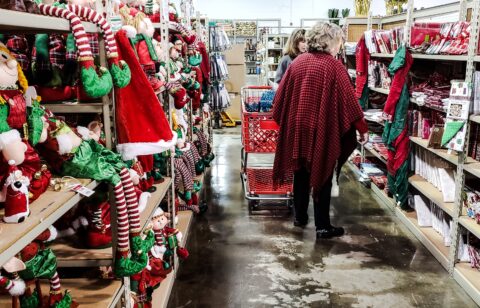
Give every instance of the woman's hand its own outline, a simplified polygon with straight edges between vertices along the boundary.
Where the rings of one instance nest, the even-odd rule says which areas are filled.
[[[369,138],[369,133],[367,132],[359,135],[359,140],[358,140],[361,145],[365,145],[368,142]]]

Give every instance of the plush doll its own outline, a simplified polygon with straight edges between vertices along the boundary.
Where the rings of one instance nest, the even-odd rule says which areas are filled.
[[[176,23],[180,23],[179,15],[176,7],[174,3],[170,2],[169,3],[169,21],[172,22]]]
[[[25,263],[26,268],[19,272],[20,277],[24,280],[28,286],[35,282],[39,279],[48,279],[50,282],[50,290],[47,302],[45,304],[41,295],[41,290],[37,289],[33,292],[27,287],[26,291],[20,298],[20,306],[28,308],[39,307],[42,302],[45,307],[76,307],[79,305],[73,301],[68,291],[61,292],[60,278],[57,272],[57,267],[56,258],[51,249],[45,248],[45,244],[54,240],[57,233],[55,228],[52,226],[41,234],[31,243],[21,250],[20,255],[21,260]]]
[[[170,74],[168,77],[168,82],[166,86],[167,89],[174,99],[174,105],[176,109],[181,109],[185,106],[188,101],[188,98],[186,90],[181,84],[182,80],[181,70],[178,65],[179,53],[174,44],[170,43],[169,48],[169,53],[170,57],[168,60],[167,65],[169,66]]]
[[[101,67],[99,70],[100,75],[97,75],[97,70],[95,65],[91,47],[88,41],[87,35],[79,17],[70,11],[59,6],[53,6],[41,3],[39,6],[40,10],[43,15],[52,16],[68,19],[70,21],[79,55],[78,60],[80,64],[80,79],[83,85],[83,89],[88,97],[95,98],[104,96],[110,92],[113,86],[112,76],[106,68]]]
[[[24,294],[26,288],[25,283],[22,279],[18,277],[18,272],[24,270],[26,267],[24,263],[19,258],[13,257],[3,265],[2,268],[7,274],[7,276],[0,276],[0,287],[9,293],[12,297],[16,297],[20,296]]]
[[[30,183],[27,177],[23,176],[21,171],[19,171],[15,164],[15,161],[12,160],[8,162],[10,166],[9,173],[2,190],[6,190],[5,195],[5,211],[3,221],[7,223],[18,223],[23,222],[30,213],[29,206],[28,187]]]
[[[119,235],[117,250],[117,258],[115,266],[115,272],[118,277],[130,276],[141,271],[146,266],[148,259],[147,252],[153,244],[153,234],[148,233],[145,240],[140,233],[140,217],[138,207],[138,201],[129,172],[119,155],[105,148],[93,140],[82,140],[73,128],[69,127],[66,123],[48,113],[48,138],[44,143],[38,144],[37,148],[42,155],[59,174],[82,178],[89,178],[99,181],[104,181],[113,185],[118,216],[117,220]],[[129,259],[129,238],[133,256]]]
[[[196,127],[193,128],[194,136],[194,143],[198,149],[199,153],[202,158],[204,162],[205,167],[209,167],[215,156],[212,151],[211,147],[206,135],[201,130]]]

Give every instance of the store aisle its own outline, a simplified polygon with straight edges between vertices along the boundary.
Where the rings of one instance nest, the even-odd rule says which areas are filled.
[[[386,212],[378,204],[367,189],[363,188],[345,168],[341,180],[341,197],[335,200],[332,207],[335,212],[333,223],[345,227],[348,234],[339,239],[316,242],[313,223],[305,230],[294,228],[291,218],[255,217],[249,216],[240,181],[240,135],[238,128],[218,131],[214,140],[216,158],[210,172],[205,181],[207,197],[210,201],[208,213],[201,217],[197,217],[192,227],[187,246],[192,256],[182,264],[170,298],[170,307],[383,307],[476,307],[465,292],[449,277],[447,273],[429,252]]]

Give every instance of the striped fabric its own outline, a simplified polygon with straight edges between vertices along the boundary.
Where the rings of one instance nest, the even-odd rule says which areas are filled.
[[[120,176],[123,187],[127,205],[129,225],[130,227],[130,233],[137,233],[141,231],[140,222],[140,215],[138,207],[138,199],[134,189],[133,183],[131,179],[129,171],[124,167],[120,172]]]
[[[185,164],[182,158],[174,158],[175,178],[175,187],[179,188],[179,187],[183,186],[184,190],[185,191],[189,191],[193,190],[193,178],[189,169]]]

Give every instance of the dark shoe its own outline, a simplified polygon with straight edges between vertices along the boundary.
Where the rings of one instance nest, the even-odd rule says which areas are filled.
[[[294,222],[294,226],[296,227],[305,228],[308,223],[308,219],[304,221],[303,220],[299,220],[295,219]]]
[[[345,232],[343,227],[333,227],[333,226],[327,229],[317,229],[316,234],[317,239],[328,239],[330,238],[343,236]]]

